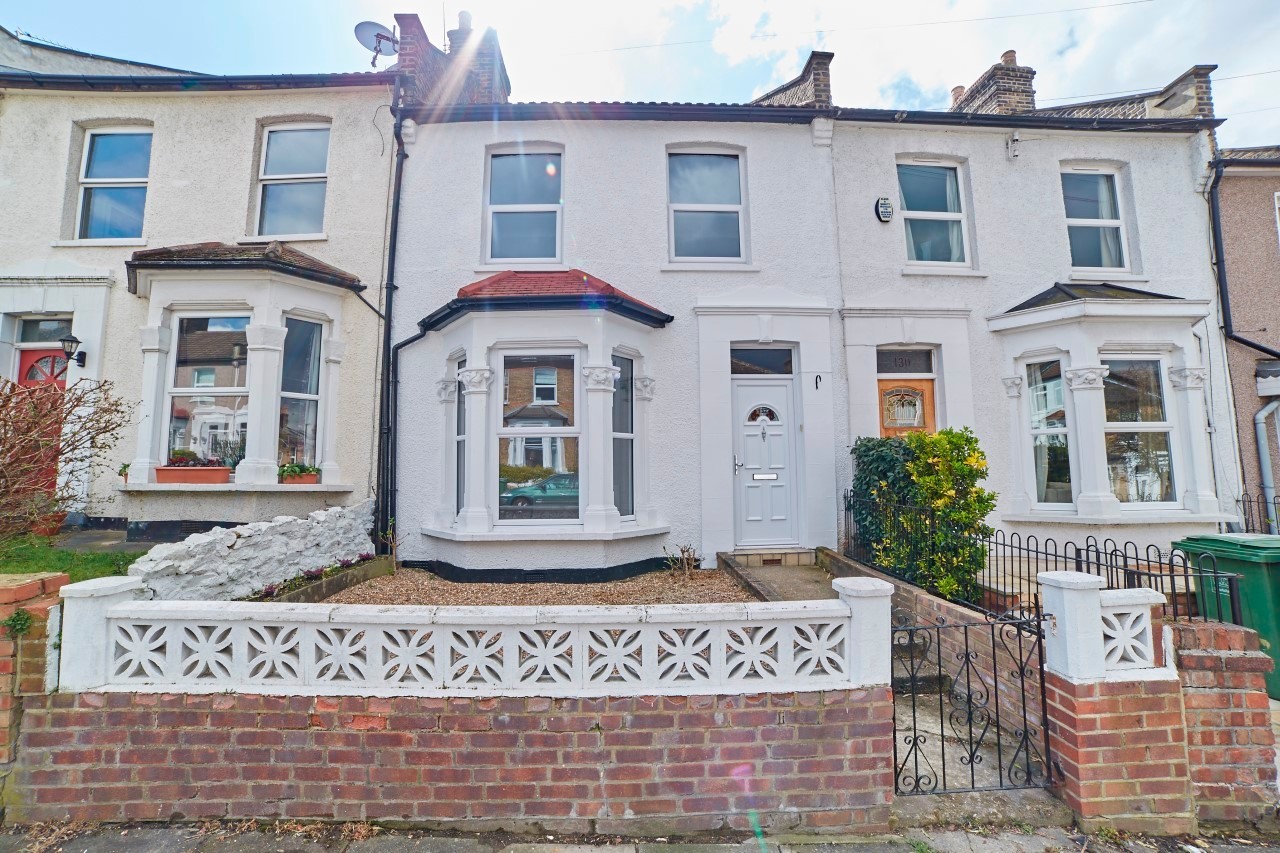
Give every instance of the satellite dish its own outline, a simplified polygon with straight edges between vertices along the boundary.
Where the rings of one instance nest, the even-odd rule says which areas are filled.
[[[370,21],[365,21],[356,25],[354,29],[355,35],[359,43],[374,54],[370,65],[376,67],[378,56],[388,56],[396,54],[398,49],[398,39],[394,36],[394,31],[379,23]]]

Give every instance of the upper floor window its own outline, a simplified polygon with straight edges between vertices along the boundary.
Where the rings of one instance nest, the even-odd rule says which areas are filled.
[[[908,260],[912,262],[962,264],[967,262],[967,239],[957,167],[899,163],[897,169],[907,244]]]
[[[1061,177],[1073,268],[1127,268],[1124,230],[1118,198],[1115,173],[1081,169],[1062,172]]]
[[[324,229],[324,212],[327,182],[327,165],[330,131],[325,125],[290,125],[266,130],[263,144],[259,175],[258,236],[321,234]]]
[[[560,258],[562,199],[562,154],[555,152],[530,152],[524,150],[518,153],[495,153],[490,155],[487,203],[487,261],[524,260],[553,263]]]
[[[745,260],[744,215],[744,191],[740,155],[732,153],[674,153],[668,153],[669,235],[671,259],[686,261]]]
[[[130,130],[94,130],[89,133],[85,146],[80,177],[80,194],[76,232],[79,239],[121,239],[141,237],[149,171],[152,136],[150,132]]]

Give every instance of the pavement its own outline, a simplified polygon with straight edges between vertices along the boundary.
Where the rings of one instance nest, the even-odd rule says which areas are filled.
[[[71,551],[101,553],[138,553],[146,551],[156,543],[150,542],[126,542],[126,530],[110,530],[87,528],[68,528],[59,534],[56,540],[57,546]]]
[[[451,836],[422,832],[381,830],[361,823],[343,826],[294,824],[257,830],[217,824],[97,828],[43,825],[24,837],[20,828],[0,837],[0,853],[27,851],[31,853],[238,853],[446,853],[1041,853],[1280,853],[1280,838],[1248,837],[1161,839],[1107,835],[1084,836],[1063,828],[990,831],[979,829],[915,829],[902,834],[867,838],[848,836],[780,836],[726,843],[686,843],[616,839],[616,843],[557,843],[557,836],[546,836],[539,844],[510,835]]]

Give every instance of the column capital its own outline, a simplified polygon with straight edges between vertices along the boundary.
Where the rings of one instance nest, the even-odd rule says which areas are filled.
[[[1203,388],[1207,374],[1207,369],[1200,367],[1172,367],[1168,371],[1172,388],[1176,390],[1194,390]]]
[[[149,352],[167,353],[170,349],[172,337],[172,329],[166,325],[160,326],[142,326],[139,331],[141,349],[144,353]]]
[[[330,338],[325,341],[325,362],[332,364],[339,364],[345,359],[346,344],[345,340]]]
[[[612,392],[615,388],[617,378],[621,372],[620,368],[610,365],[587,365],[582,368],[582,373],[585,380],[585,386],[587,390],[607,391]]]
[[[283,325],[275,325],[251,323],[245,328],[246,342],[249,350],[271,349],[278,350],[283,348],[287,330]]]
[[[463,393],[467,395],[488,392],[493,380],[494,371],[486,367],[464,368],[457,372],[458,381],[463,384]]]
[[[1020,376],[1012,376],[1010,377],[1003,377],[1001,380],[1005,390],[1006,396],[1010,398],[1020,398],[1024,379]]]
[[[450,403],[455,401],[457,396],[457,389],[458,381],[453,379],[441,379],[436,382],[436,392],[439,403]]]
[[[1070,368],[1063,371],[1068,387],[1073,391],[1100,390],[1104,388],[1104,379],[1109,373],[1109,368],[1101,365]]]
[[[645,375],[634,377],[633,382],[634,393],[637,400],[650,401],[654,398],[656,390],[656,380],[652,377]]]

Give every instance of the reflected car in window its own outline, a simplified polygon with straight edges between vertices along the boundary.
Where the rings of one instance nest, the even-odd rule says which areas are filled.
[[[579,501],[579,482],[577,473],[555,475],[533,483],[504,491],[499,497],[500,506],[530,507],[535,506],[576,506]]]

